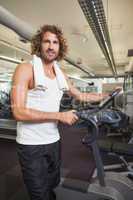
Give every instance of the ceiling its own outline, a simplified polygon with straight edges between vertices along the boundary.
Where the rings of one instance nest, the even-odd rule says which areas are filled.
[[[68,41],[69,49],[68,57],[86,71],[89,73],[83,72],[74,66],[69,63],[65,61],[62,62],[62,65],[68,75],[71,76],[81,78],[86,78],[90,76],[90,72],[96,76],[107,76],[112,75],[112,72],[101,49],[100,48],[94,35],[91,29],[77,0],[59,0],[55,1],[51,0],[22,0],[24,1],[16,0],[0,0],[0,5],[5,8],[13,14],[30,25],[36,30],[37,29],[44,24],[55,24],[59,26],[63,29],[64,34]],[[125,67],[129,62],[130,58],[127,56],[128,50],[133,48],[133,25],[132,21],[133,17],[133,0],[103,0],[103,4],[106,17],[106,20],[108,27],[113,54],[116,66],[117,74],[120,75],[124,73]],[[19,60],[28,60],[30,57],[30,43],[24,43],[20,41],[20,37],[14,32],[2,25],[0,25],[0,55],[6,56],[12,58]],[[16,65],[12,63],[4,63],[4,61],[0,61],[0,73],[9,73],[15,69]]]

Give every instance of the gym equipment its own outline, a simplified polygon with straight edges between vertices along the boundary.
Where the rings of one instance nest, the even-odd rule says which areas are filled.
[[[9,93],[4,91],[0,91],[0,118],[3,119],[13,119],[13,115],[11,110],[10,95]]]
[[[116,168],[114,166],[113,169],[112,168],[112,166],[107,168],[107,170],[113,170],[117,169],[117,168],[121,169],[119,168],[124,168],[124,172],[123,172],[125,175],[133,180],[133,166],[128,162],[127,161],[125,158],[125,156],[133,156],[133,144],[128,143],[124,143],[115,141],[105,140],[99,140],[98,143],[100,151],[103,152],[107,153],[109,156],[113,156],[119,158],[117,159],[121,161],[121,164],[117,165]]]
[[[87,185],[87,183],[80,182],[69,179],[66,179],[66,180],[62,182],[62,186],[65,187],[66,191],[67,191],[66,195],[68,195],[68,189],[74,190],[78,191],[78,195],[80,196],[80,193],[86,193],[87,197],[87,199],[94,199],[119,200],[130,200],[132,199],[133,191],[133,183],[126,177],[118,173],[114,173],[110,172],[111,173],[105,174],[104,171],[103,166],[99,151],[97,144],[98,128],[97,123],[98,123],[100,119],[101,119],[103,124],[105,119],[105,122],[107,122],[106,118],[99,117],[97,119],[97,114],[94,110],[94,114],[91,110],[90,114],[89,112],[83,113],[81,112],[76,114],[80,117],[85,120],[88,126],[89,133],[92,132],[91,133],[91,135],[89,134],[88,137],[86,144],[92,147],[96,164],[97,170],[97,174],[99,182],[99,185],[97,180],[94,180],[93,183]],[[118,118],[114,115],[113,124],[115,123],[115,116],[116,118],[116,122],[118,122]],[[111,117],[109,123],[111,124]]]
[[[85,199],[92,200],[90,199],[101,200],[130,200],[132,199],[133,191],[133,182],[127,178],[128,177],[122,175],[119,173],[111,172],[105,173],[104,170],[99,150],[97,142],[97,138],[99,134],[99,129],[98,125],[104,123],[106,123],[111,126],[115,126],[120,120],[120,116],[114,111],[102,109],[104,108],[104,103],[100,104],[98,108],[93,109],[89,110],[81,110],[76,112],[76,113],[80,119],[82,119],[85,123],[88,130],[88,134],[86,137],[85,144],[90,147],[91,144],[96,164],[98,180],[94,179],[90,184],[87,182],[69,179],[66,179],[62,180],[60,185],[57,189],[57,197],[60,199],[64,199],[67,195],[67,199],[73,199],[75,198],[81,200],[81,199]],[[114,91],[109,98],[105,101],[104,101],[107,106],[107,102],[111,100],[114,96],[118,94],[118,91]]]
[[[124,87],[124,111],[129,117],[130,115],[130,123],[133,129],[133,69],[131,69],[131,70],[125,73],[124,82],[123,89]]]
[[[121,162],[121,168],[124,167],[126,172],[125,171],[125,175],[126,175],[132,179],[133,179],[133,166],[127,162],[124,156],[133,156],[133,145],[132,140],[133,138],[130,138],[132,130],[129,123],[129,116],[128,116],[124,113],[121,111],[116,109],[111,110],[107,110],[107,108],[104,112],[102,109],[102,112],[98,113],[98,117],[102,115],[102,120],[104,120],[103,126],[106,126],[106,129],[108,126],[110,132],[115,131],[115,134],[110,133],[109,136],[113,136],[114,137],[120,134],[121,132],[121,136],[124,141],[128,141],[127,143],[123,142],[118,142],[115,140],[111,140],[99,139],[98,142],[99,149],[103,152],[107,153],[109,155],[117,157]],[[119,90],[118,90],[116,91],[115,91],[111,94],[110,95],[111,98],[106,99],[105,102],[106,107],[108,107],[108,102],[110,102],[112,98],[113,98],[119,94]],[[87,137],[83,138],[83,143],[85,143],[86,138]],[[104,107],[104,102],[101,103],[102,107],[103,109]],[[108,170],[111,170],[111,168],[108,168]],[[116,123],[113,123],[113,119],[114,121]],[[111,127],[110,125],[111,122]],[[107,133],[106,134],[108,137]],[[109,122],[110,120],[110,124]],[[117,131],[118,129],[118,133]]]
[[[64,93],[62,99],[61,100],[60,107],[60,111],[68,110],[72,109],[72,101],[73,97],[71,97],[66,93]]]

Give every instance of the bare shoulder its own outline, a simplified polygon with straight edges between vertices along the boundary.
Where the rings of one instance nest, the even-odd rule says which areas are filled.
[[[18,65],[15,70],[15,73],[25,73],[25,74],[33,72],[32,71],[32,64],[28,63],[22,63]]]
[[[32,64],[28,63],[23,63],[19,64],[16,68],[13,76],[13,81],[15,79],[16,80],[20,79],[23,80],[21,79],[25,80],[30,79],[32,75]]]

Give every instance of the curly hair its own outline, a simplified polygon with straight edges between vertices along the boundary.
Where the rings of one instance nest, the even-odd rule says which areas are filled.
[[[63,35],[63,33],[61,29],[57,26],[53,25],[45,25],[41,27],[33,37],[31,41],[31,52],[32,56],[34,54],[38,56],[39,57],[41,57],[41,44],[44,33],[49,32],[50,32],[56,35],[59,41],[59,54],[57,58],[58,61],[64,59],[67,53],[68,48],[66,40]]]

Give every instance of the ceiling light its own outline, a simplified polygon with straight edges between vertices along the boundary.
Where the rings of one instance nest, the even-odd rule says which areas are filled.
[[[111,44],[106,19],[103,5],[102,0],[78,0],[78,1],[85,16],[91,28],[98,43],[107,61],[107,62],[111,69],[114,76],[117,76],[116,68]]]

